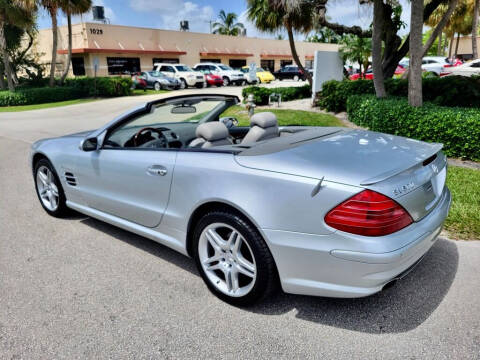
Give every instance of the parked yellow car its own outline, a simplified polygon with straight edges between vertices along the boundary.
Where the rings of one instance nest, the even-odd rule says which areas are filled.
[[[261,68],[257,68],[257,72],[256,73],[257,77],[261,83],[269,83],[274,80],[275,80],[275,78],[271,72],[267,70],[265,70]],[[248,72],[249,68],[250,67],[246,66],[241,69],[245,72],[245,68]]]

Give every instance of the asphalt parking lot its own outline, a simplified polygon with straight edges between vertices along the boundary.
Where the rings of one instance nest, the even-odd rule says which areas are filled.
[[[240,309],[227,305],[210,294],[196,271],[193,261],[161,245],[82,215],[63,220],[50,217],[42,210],[35,194],[28,158],[30,144],[37,139],[95,128],[130,108],[156,96],[142,96],[107,100],[66,107],[18,113],[0,113],[0,358],[10,359],[91,358],[222,358],[226,359],[255,358],[442,359],[480,359],[480,242],[461,242],[439,239],[420,265],[404,279],[382,293],[363,299],[331,299],[279,294],[267,302],[252,308]],[[219,91],[232,93],[239,92],[241,88],[229,87]]]

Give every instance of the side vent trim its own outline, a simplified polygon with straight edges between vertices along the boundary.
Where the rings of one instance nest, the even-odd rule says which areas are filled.
[[[77,184],[76,177],[72,174],[74,173],[69,172],[65,172],[65,174],[64,174],[66,182],[71,186],[76,186]]]

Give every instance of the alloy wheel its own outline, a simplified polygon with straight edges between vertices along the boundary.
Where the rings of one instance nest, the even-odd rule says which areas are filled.
[[[43,204],[48,210],[53,211],[57,211],[59,204],[59,193],[57,184],[55,183],[55,179],[53,173],[47,166],[42,166],[38,168],[36,176],[37,176],[37,190],[40,198]]]
[[[232,297],[239,297],[244,296],[250,292],[255,284],[257,273],[257,268],[253,252],[250,246],[243,236],[233,227],[224,223],[215,223],[208,225],[202,232],[198,244],[198,252],[199,258],[202,268],[212,285],[221,292]]]

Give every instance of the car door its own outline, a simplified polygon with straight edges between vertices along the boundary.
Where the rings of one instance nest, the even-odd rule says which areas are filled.
[[[84,153],[78,164],[77,174],[79,183],[82,188],[85,200],[88,206],[99,211],[151,228],[159,224],[168,203],[172,178],[176,159],[177,151],[171,150],[145,149],[129,149],[103,148],[97,151]]]

